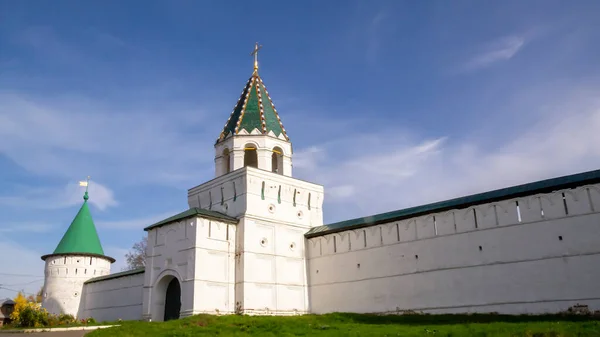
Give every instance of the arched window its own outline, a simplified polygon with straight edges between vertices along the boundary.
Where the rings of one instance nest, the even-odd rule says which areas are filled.
[[[249,166],[257,168],[258,166],[258,160],[257,151],[256,147],[252,144],[247,144],[244,149],[244,167]]]
[[[274,147],[272,151],[272,172],[280,174],[283,174],[283,152],[281,148],[277,147]]]
[[[223,170],[224,174],[225,174],[229,173],[231,169],[230,164],[231,166],[230,154],[229,149],[225,148],[223,151],[222,158],[223,156]]]

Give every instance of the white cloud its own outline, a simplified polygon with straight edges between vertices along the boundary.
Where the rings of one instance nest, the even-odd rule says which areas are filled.
[[[381,29],[382,31],[382,26],[388,16],[388,12],[385,10],[380,10],[371,20],[369,24],[367,33],[368,35],[367,46],[365,50],[367,62],[372,63],[376,62],[378,55],[379,55],[383,39]]]
[[[521,36],[507,36],[495,40],[483,46],[468,60],[464,66],[465,70],[472,70],[486,67],[498,62],[509,60],[515,56],[525,45],[525,38]]]
[[[0,196],[0,205],[36,209],[58,209],[83,204],[84,188],[79,186],[77,181],[72,181],[62,188],[57,188],[22,187],[20,195],[14,196]],[[106,208],[115,206],[118,204],[114,197],[112,190],[102,184],[92,180],[89,185],[89,203],[104,211]]]
[[[331,221],[335,221],[398,209],[562,175],[566,175],[600,168],[600,132],[600,101],[595,96],[594,90],[575,92],[540,103],[540,110],[530,113],[540,117],[536,123],[529,126],[525,131],[515,135],[499,126],[491,127],[486,136],[493,135],[498,145],[492,149],[478,144],[477,139],[469,141],[453,141],[444,137],[423,141],[414,136],[408,137],[400,131],[357,136],[325,144],[316,151],[302,151],[304,164],[296,171],[302,178],[325,185],[325,216]],[[336,157],[337,152],[344,151],[344,145],[352,143],[352,150]]]
[[[107,106],[101,102],[74,96],[50,99],[30,96],[17,93],[0,93],[0,152],[22,167],[36,175],[70,178],[88,175],[118,177],[121,183],[135,184],[142,183],[168,184],[189,183],[197,178],[202,163],[212,163],[212,156],[201,155],[209,151],[218,131],[210,132],[200,132],[208,123],[199,124],[204,115],[192,108],[175,105],[166,113],[162,110],[161,105],[157,103],[150,107],[124,108]]]

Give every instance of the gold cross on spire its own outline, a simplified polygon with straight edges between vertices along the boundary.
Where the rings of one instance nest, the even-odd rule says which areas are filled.
[[[258,69],[258,63],[257,56],[258,52],[262,47],[262,45],[259,46],[258,42],[256,42],[255,47],[254,49],[250,55],[253,56],[254,56],[254,70],[257,71]]]

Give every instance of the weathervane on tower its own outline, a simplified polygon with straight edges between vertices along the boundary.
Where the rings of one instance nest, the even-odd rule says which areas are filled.
[[[89,197],[88,196],[88,189],[90,178],[90,176],[87,176],[87,179],[85,181],[81,181],[79,182],[79,186],[85,186],[86,188],[84,196],[84,200],[87,201]]]
[[[256,72],[258,69],[258,63],[257,56],[258,52],[262,47],[262,45],[259,46],[258,42],[256,42],[254,50],[252,51],[250,55],[253,56],[254,56],[254,71]]]

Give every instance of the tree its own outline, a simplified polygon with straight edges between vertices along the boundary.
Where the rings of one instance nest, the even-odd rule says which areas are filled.
[[[20,312],[26,307],[28,302],[27,299],[22,292],[18,292],[17,296],[14,299],[15,304],[12,312],[10,315],[11,320],[16,323],[18,323],[19,322]]]
[[[124,270],[131,270],[143,267],[145,267],[146,254],[147,242],[147,236],[144,236],[141,241],[134,244],[132,248],[125,256],[127,263],[127,267],[124,268]]]
[[[30,295],[27,297],[27,301],[30,302],[37,303],[41,303],[42,301],[43,287],[43,285],[34,297],[34,295]]]

